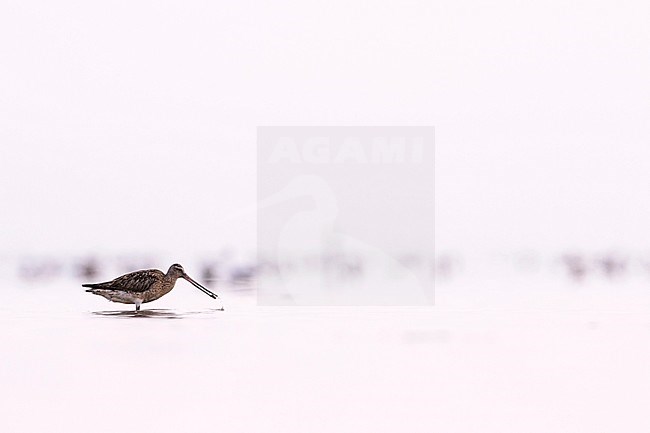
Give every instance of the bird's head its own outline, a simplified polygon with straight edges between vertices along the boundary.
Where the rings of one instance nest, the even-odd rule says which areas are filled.
[[[179,264],[175,264],[171,265],[168,271],[168,275],[170,276],[177,277],[175,278],[183,277],[186,275],[184,270],[182,266]]]
[[[183,268],[180,264],[173,264],[169,269],[167,275],[169,277],[175,278],[175,279],[179,278],[183,278],[189,282],[197,288],[205,293],[214,299],[218,299],[218,296],[188,276],[185,272]]]

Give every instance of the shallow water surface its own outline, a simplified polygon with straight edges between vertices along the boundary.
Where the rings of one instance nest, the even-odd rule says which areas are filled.
[[[650,331],[649,296],[642,287],[593,289],[590,293],[559,287],[492,287],[462,286],[438,288],[437,307],[257,307],[253,295],[218,290],[223,305],[192,289],[182,286],[136,313],[131,305],[114,304],[86,293],[75,282],[33,287],[5,284],[0,287],[0,431],[116,432],[124,429],[163,432],[362,432],[496,432],[603,431],[650,432],[650,422],[643,412],[650,404]]]

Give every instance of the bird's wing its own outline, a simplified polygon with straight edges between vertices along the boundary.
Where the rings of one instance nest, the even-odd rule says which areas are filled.
[[[146,270],[133,272],[119,277],[109,282],[87,285],[89,287],[103,289],[122,290],[134,292],[143,292],[150,288],[156,281],[160,281],[164,276],[165,274],[158,270],[153,269],[151,270]]]

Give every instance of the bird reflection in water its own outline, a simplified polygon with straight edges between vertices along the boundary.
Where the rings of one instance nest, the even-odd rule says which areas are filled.
[[[113,318],[147,318],[170,319],[196,318],[200,316],[208,316],[216,312],[224,311],[222,307],[218,309],[210,309],[199,311],[178,311],[167,309],[156,309],[142,310],[137,312],[132,310],[119,310],[97,311],[90,312],[92,315],[100,317]]]

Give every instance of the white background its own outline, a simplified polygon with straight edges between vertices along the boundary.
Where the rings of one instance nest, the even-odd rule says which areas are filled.
[[[437,247],[467,254],[485,250],[642,249],[648,244],[650,101],[650,5],[639,1],[449,2],[386,1],[268,2],[40,2],[8,0],[0,8],[0,254],[106,254],[132,252],[166,254],[180,262],[228,246],[243,250],[255,247],[255,128],[259,125],[435,125],[437,151]],[[512,275],[492,267],[492,279],[469,273],[437,285],[435,308],[257,307],[254,296],[217,286],[224,308],[184,282],[137,317],[129,309],[83,292],[78,279],[23,281],[0,255],[0,432],[220,431],[227,432],[607,432],[648,433],[650,397],[650,301],[647,278],[609,280],[590,272],[581,285],[560,274]],[[250,208],[249,217],[223,218]]]
[[[650,31],[647,25],[650,8],[645,2],[396,2],[118,2],[106,3],[6,1],[0,14],[0,203],[0,248],[4,253],[149,251],[208,252],[226,245],[244,249],[255,246],[254,217],[219,223],[222,214],[249,206],[255,201],[255,126],[260,125],[436,125],[437,144],[437,243],[440,248],[477,249],[641,248],[647,244],[650,207],[646,194],[650,179],[647,169],[650,103]]]

